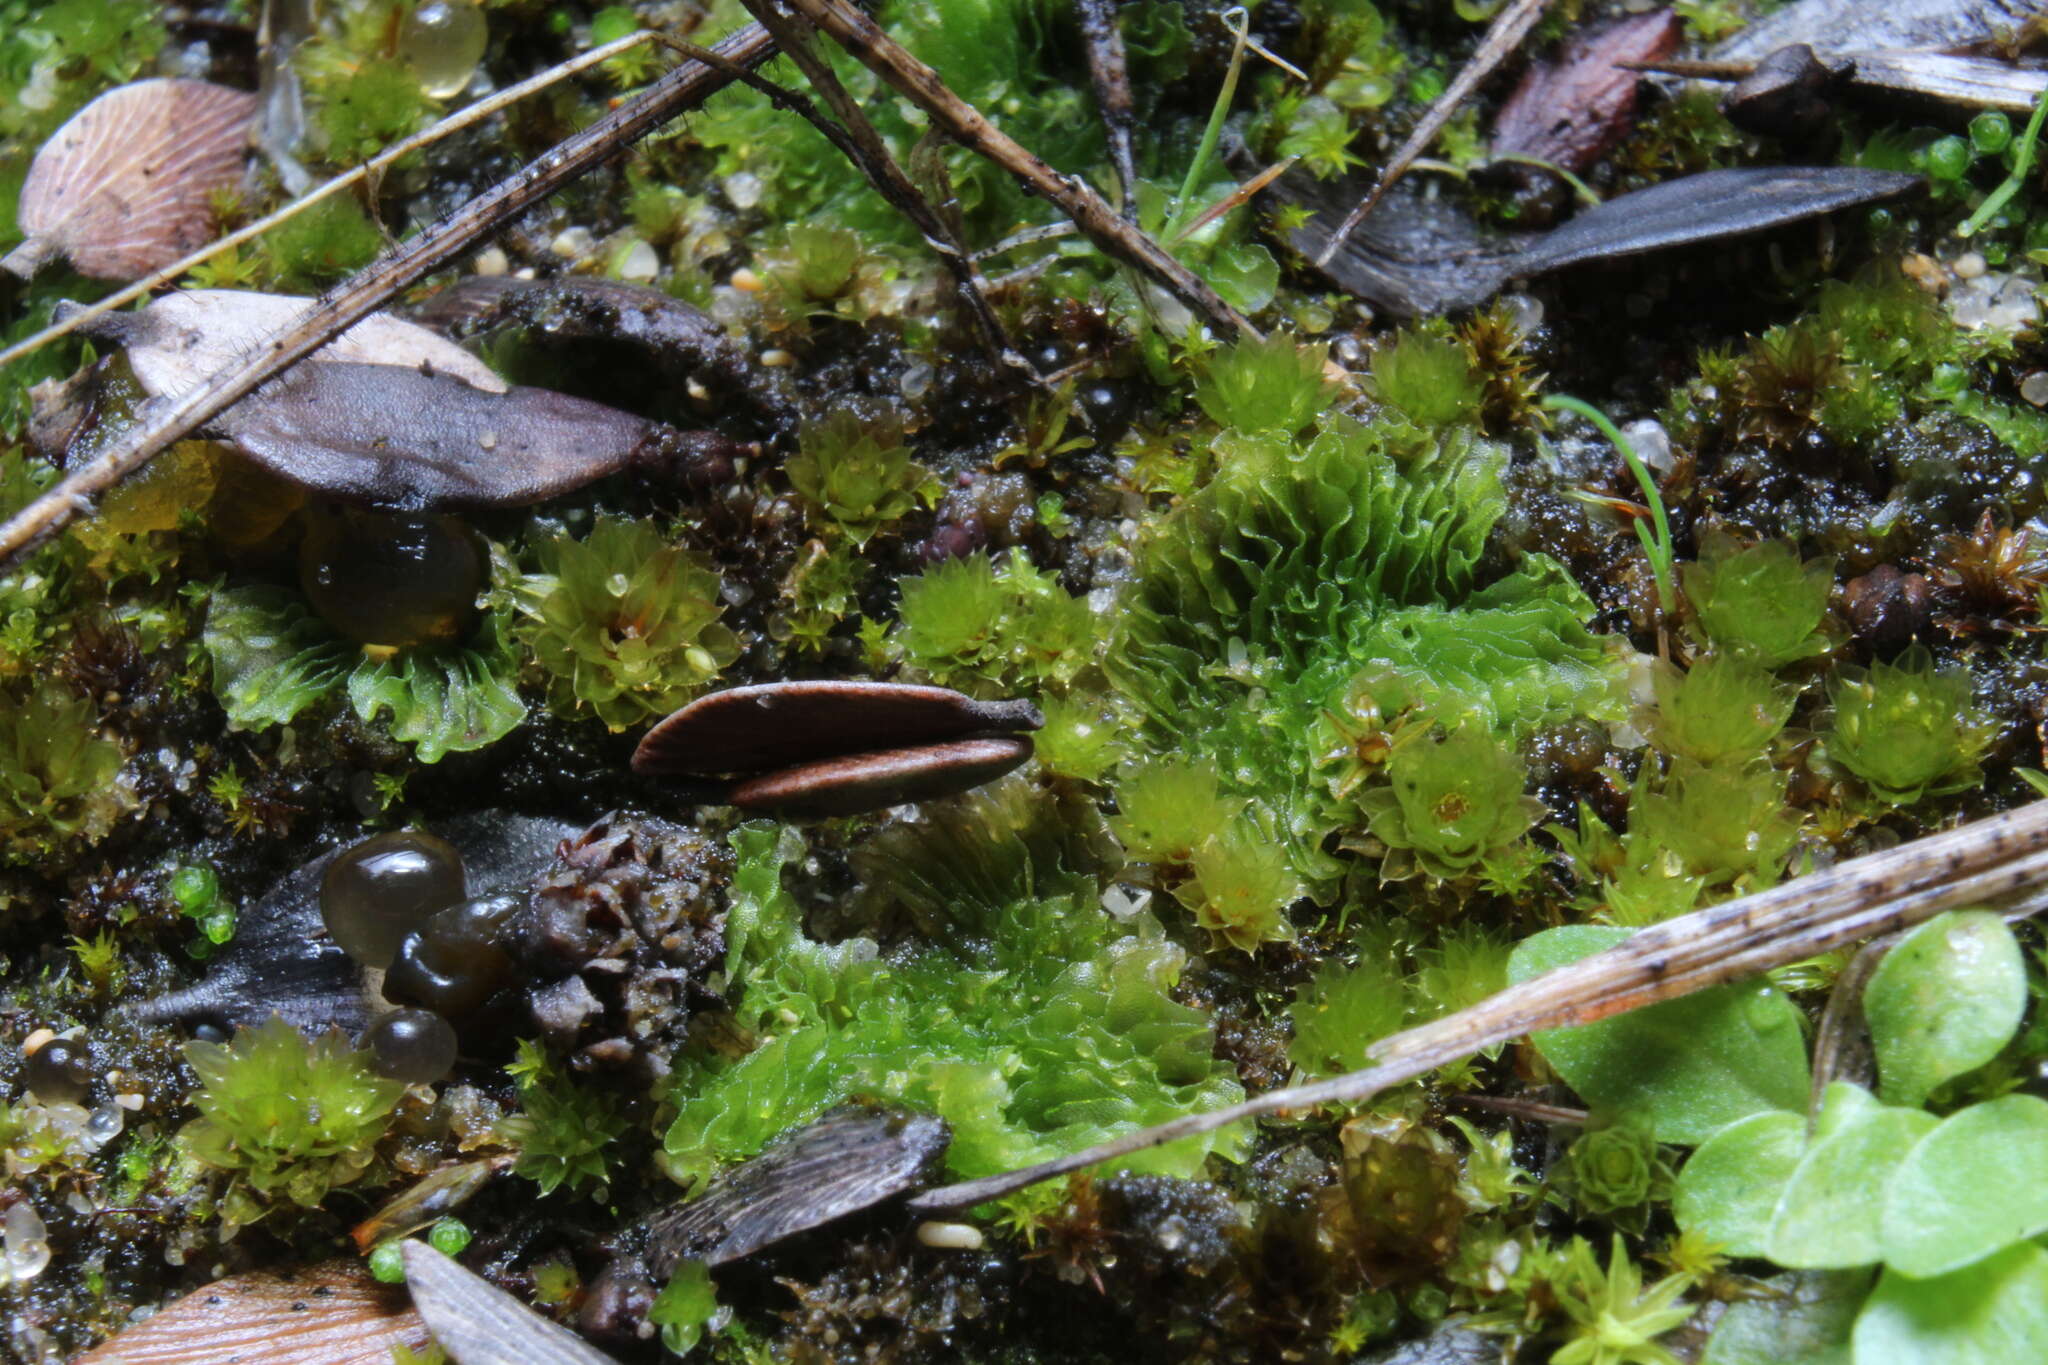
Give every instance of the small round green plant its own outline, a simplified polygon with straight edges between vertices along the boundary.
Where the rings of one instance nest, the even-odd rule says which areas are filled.
[[[1292,867],[1285,843],[1266,837],[1242,818],[1198,844],[1188,861],[1189,878],[1175,889],[1175,895],[1190,911],[1199,925],[1227,944],[1250,954],[1263,942],[1293,940],[1294,930],[1284,912],[1304,891]]]
[[[1667,752],[1710,764],[1726,760],[1742,761],[1761,756],[1789,718],[1797,690],[1779,682],[1759,666],[1726,654],[1708,653],[1683,673],[1667,663],[1658,664],[1652,679],[1656,705],[1645,726],[1654,744]]]
[[[311,1208],[332,1189],[355,1181],[369,1168],[404,1084],[376,1076],[367,1059],[336,1030],[310,1041],[275,1014],[260,1026],[239,1030],[230,1044],[189,1042],[184,1053],[203,1083],[193,1100],[201,1115],[182,1131],[180,1141],[198,1160],[234,1173],[234,1182],[222,1205],[223,1219],[233,1226],[252,1222],[280,1199]]]
[[[1990,739],[1989,727],[1972,704],[1970,675],[1960,669],[1937,670],[1929,653],[1915,645],[1894,664],[1877,663],[1866,673],[1844,667],[1829,688],[1836,718],[1824,741],[1826,756],[1859,777],[1878,799],[1897,806],[1975,786],[1980,776],[1979,759]]]
[[[1484,378],[1474,371],[1467,350],[1451,337],[1425,330],[1403,332],[1391,343],[1373,352],[1372,370],[1379,397],[1421,427],[1440,428],[1477,421],[1485,401]]]
[[[558,533],[539,547],[545,575],[533,580],[540,590],[521,606],[525,616],[515,629],[549,677],[554,701],[565,710],[588,706],[611,730],[620,731],[677,708],[710,683],[741,652],[737,636],[722,624],[721,579],[707,561],[670,542],[649,521],[604,516],[582,542]]]
[[[1208,835],[1229,825],[1245,810],[1246,800],[1221,793],[1217,769],[1211,760],[1170,757],[1149,760],[1127,770],[1117,784],[1118,814],[1110,818],[1111,830],[1132,859],[1157,865],[1185,864]]]
[[[1768,670],[1826,651],[1830,642],[1819,629],[1833,583],[1833,562],[1827,558],[1803,563],[1794,547],[1781,542],[1766,542],[1742,549],[1726,534],[1710,532],[1702,537],[1699,562],[1680,566],[1681,582],[1698,626],[1715,645]]]
[[[863,422],[857,415],[844,410],[803,426],[800,452],[784,466],[794,487],[811,506],[858,545],[864,545],[877,532],[916,508],[920,489],[930,484],[930,472],[912,460],[899,428],[886,423]]]
[[[1424,872],[1447,879],[1472,874],[1482,859],[1516,841],[1547,812],[1541,801],[1524,795],[1527,767],[1515,753],[1479,727],[1467,726],[1447,736],[1421,735],[1395,749],[1388,763],[1389,784],[1366,791],[1360,798],[1372,835],[1389,847],[1381,878],[1392,881]]]

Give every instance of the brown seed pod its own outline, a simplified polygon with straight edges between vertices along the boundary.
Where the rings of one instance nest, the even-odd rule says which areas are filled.
[[[738,687],[706,695],[670,715],[647,733],[633,755],[633,771],[646,775],[751,773],[851,754],[941,742],[975,734],[1039,729],[1044,720],[1034,705],[1024,700],[981,701],[941,687],[862,681],[798,681]]]
[[[1032,756],[1032,742],[1021,735],[957,741],[843,756],[784,768],[735,784],[727,798],[730,805],[746,810],[815,818],[856,814],[967,791],[1012,771]]]
[[[0,266],[25,279],[58,255],[66,256],[80,273],[100,279],[131,280],[177,260],[210,239],[213,226],[213,196],[238,184],[258,99],[251,94],[192,79],[152,79],[121,86],[93,100],[62,126],[38,152],[22,188],[17,219],[27,240],[0,262]]]
[[[419,1351],[428,1343],[428,1331],[419,1314],[405,1306],[403,1291],[373,1282],[361,1261],[339,1258],[296,1273],[256,1272],[232,1276],[204,1286],[79,1357],[76,1365],[215,1365],[228,1361],[262,1361],[269,1365],[388,1365],[396,1345]]]

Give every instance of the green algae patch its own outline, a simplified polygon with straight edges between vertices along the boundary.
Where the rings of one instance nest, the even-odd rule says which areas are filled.
[[[1222,1107],[1243,1097],[1229,1067],[1215,1059],[1209,1017],[1169,995],[1187,956],[1144,915],[1119,922],[1102,910],[1098,879],[1054,823],[1063,817],[1018,781],[936,811],[929,826],[903,827],[869,851],[902,881],[880,891],[926,931],[921,941],[890,952],[865,937],[824,944],[803,932],[801,908],[781,884],[782,868],[803,853],[796,836],[756,823],[734,833],[738,864],[727,930],[729,976],[740,1022],[759,1044],[739,1059],[689,1054],[678,1061],[671,1095],[678,1111],[665,1139],[674,1172],[697,1181],[849,1097],[887,1098],[933,1112],[952,1125],[948,1169],[961,1178],[989,1174],[1075,1150],[1178,1115]],[[1235,1158],[1245,1149],[1246,1133],[1232,1129],[1133,1155],[1125,1169],[1192,1176],[1212,1152]]]

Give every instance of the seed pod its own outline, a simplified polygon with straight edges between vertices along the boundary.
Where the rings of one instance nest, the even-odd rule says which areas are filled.
[[[77,1365],[212,1365],[233,1360],[262,1361],[267,1365],[388,1365],[397,1345],[419,1352],[428,1344],[428,1330],[418,1314],[405,1307],[402,1292],[373,1282],[360,1261],[338,1258],[295,1273],[255,1272],[235,1275],[204,1286],[77,1358]]]
[[[0,266],[25,279],[57,255],[66,256],[80,273],[99,279],[131,280],[177,260],[210,239],[213,226],[213,196],[238,184],[257,100],[250,94],[191,79],[152,79],[121,86],[93,100],[62,126],[38,152],[21,191],[17,220],[27,240],[0,262]]]
[[[1003,736],[856,754],[781,769],[735,784],[727,803],[744,810],[814,818],[849,815],[968,791],[1012,771],[1031,757],[1034,747],[1027,737]]]
[[[703,696],[661,721],[643,738],[632,759],[633,771],[645,775],[748,773],[851,754],[940,742],[980,733],[1040,729],[1044,720],[1035,706],[1024,700],[980,701],[940,687],[857,681],[801,681],[738,687]]]

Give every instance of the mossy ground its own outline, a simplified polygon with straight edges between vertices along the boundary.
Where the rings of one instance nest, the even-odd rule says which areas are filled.
[[[527,513],[478,517],[495,559],[484,646],[380,668],[364,699],[303,663],[288,719],[238,709],[206,633],[252,590],[296,603],[295,496],[195,444],[160,460],[161,481],[0,578],[0,1163],[48,1224],[56,1260],[26,1289],[0,1289],[12,1355],[62,1358],[223,1270],[330,1256],[369,1207],[443,1161],[525,1145],[526,1165],[464,1209],[474,1260],[552,1305],[570,1304],[604,1234],[840,1094],[869,1091],[980,1116],[972,1171],[1360,1061],[1370,1036],[1460,1008],[1503,984],[1512,945],[1558,923],[1643,924],[2034,796],[2048,706],[2038,546],[2048,422],[2025,396],[2048,362],[2038,328],[1965,327],[1986,273],[2037,284],[2034,186],[1969,244],[1948,235],[2004,174],[2004,142],[1845,109],[1840,158],[1929,167],[1932,195],[1751,241],[1568,272],[1476,316],[1400,329],[1325,291],[1240,210],[1175,249],[1281,341],[1237,348],[1188,330],[1152,290],[1068,241],[991,260],[996,312],[1053,388],[1033,393],[984,354],[914,236],[823,143],[751,94],[731,92],[509,226],[497,240],[511,267],[604,274],[652,247],[660,286],[709,309],[765,366],[749,399],[661,384],[671,357],[551,349],[543,328],[484,344],[520,377],[768,442],[771,454],[702,500],[622,478]],[[1039,764],[988,802],[811,827],[802,852],[741,832],[743,892],[774,932],[730,951],[731,1010],[691,1034],[677,1089],[594,1079],[531,1051],[467,1063],[451,1084],[403,1099],[344,1185],[264,1209],[179,1141],[198,1080],[173,1037],[112,1012],[201,974],[221,918],[318,853],[375,829],[494,807],[579,821],[616,809],[677,816],[674,793],[627,770],[640,718],[717,680],[893,675],[1039,699],[1051,718]],[[1651,1360],[1671,1307],[1741,1298],[1766,1263],[1724,1263],[1672,1221],[1669,1168],[1682,1154],[1621,1114],[1574,1127],[1456,1106],[1458,1096],[1574,1104],[1535,1047],[1518,1043],[1349,1114],[1277,1122],[1149,1169],[1033,1192],[984,1212],[984,1251],[923,1249],[888,1211],[720,1273],[721,1359],[1339,1359],[1473,1313],[1534,1360]],[[1259,69],[1237,97],[1242,140],[1328,171],[1383,159],[1478,40],[1482,4],[1268,0],[1253,31],[1310,70],[1308,92]],[[624,61],[400,167],[374,206],[329,213],[209,268],[208,282],[299,291],[333,279],[583,123],[652,68]],[[1109,183],[1070,8],[1049,0],[900,0],[880,15],[966,95],[1063,168]],[[248,84],[250,32],[80,0],[40,8],[0,3],[0,185],[15,186],[35,143],[95,90],[166,62]],[[1141,218],[1156,229],[1222,190],[1221,164],[1189,168],[1231,45],[1217,6],[1146,2],[1122,10],[1141,118]],[[364,0],[304,55],[317,153],[339,166],[425,120],[379,0]],[[1791,160],[1683,92],[1661,96],[1590,181],[1611,192],[1694,168]],[[1592,428],[1533,406],[1547,392],[1662,424],[1672,459],[1657,464],[1684,601],[1669,615],[1624,507],[1642,494]],[[20,1044],[33,1029],[83,1027],[121,1134],[88,1152],[25,1101]],[[485,68],[498,86],[672,8],[496,1]],[[948,180],[974,246],[1052,215],[961,152],[920,160],[905,110],[848,61],[840,69],[927,186]],[[21,445],[27,388],[86,359],[71,342],[0,375],[0,500],[11,510],[50,477]],[[1940,1111],[2040,1081],[2040,1023],[1936,1095]],[[102,287],[55,271],[8,300],[9,337]],[[1120,1026],[1063,1095],[1052,1042],[1089,1038],[1093,998]],[[1480,157],[1494,83],[1437,148],[1454,164]],[[1816,1015],[1839,961],[1792,968],[1776,983]],[[1366,378],[1369,396],[1332,408],[1320,355]],[[1679,7],[1701,38],[1752,8],[1718,0]],[[698,1094],[761,1095],[769,1118],[708,1114]],[[666,578],[601,554],[667,544]],[[1557,4],[1550,37],[1615,7]],[[267,181],[223,220],[253,215],[278,195]],[[741,16],[720,3],[697,32],[719,34]]]

